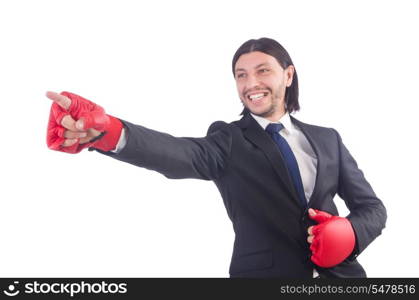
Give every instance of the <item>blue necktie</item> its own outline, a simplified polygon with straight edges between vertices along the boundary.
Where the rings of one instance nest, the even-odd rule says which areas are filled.
[[[288,170],[292,180],[299,199],[302,206],[305,207],[307,206],[307,201],[305,197],[304,190],[299,169],[298,164],[294,155],[289,145],[285,139],[278,133],[284,128],[283,124],[271,123],[267,126],[266,130],[270,135],[273,139],[277,145],[285,161]]]

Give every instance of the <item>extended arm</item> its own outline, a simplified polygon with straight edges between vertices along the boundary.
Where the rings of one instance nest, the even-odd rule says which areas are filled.
[[[119,160],[141,167],[156,171],[169,178],[193,178],[209,180],[214,179],[220,176],[227,165],[231,150],[232,139],[229,125],[223,122],[216,122],[212,124],[208,130],[207,136],[202,138],[177,137],[164,133],[149,129],[139,125],[135,125],[129,122],[123,121],[126,135],[126,144],[122,150],[117,153],[98,151]]]
[[[48,92],[47,97],[54,101],[51,108],[47,134],[47,143],[50,149],[70,153],[78,153],[86,148],[93,149],[119,160],[141,167],[159,172],[169,178],[193,178],[209,180],[217,178],[221,175],[226,166],[230,156],[232,140],[231,129],[229,125],[223,122],[216,122],[211,125],[206,136],[202,138],[179,138],[121,120],[106,114],[103,108],[93,102],[73,93],[65,92],[60,93]],[[124,136],[124,145],[120,151],[115,151],[122,132]]]

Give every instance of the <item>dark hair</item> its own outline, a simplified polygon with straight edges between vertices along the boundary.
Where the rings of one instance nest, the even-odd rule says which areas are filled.
[[[237,61],[241,55],[256,51],[259,51],[272,56],[276,59],[282,68],[285,69],[289,66],[294,65],[288,53],[283,46],[276,41],[272,39],[268,38],[261,38],[259,39],[251,39],[247,41],[239,47],[234,56],[232,62],[232,69],[234,77],[235,75],[235,66]],[[300,108],[298,100],[298,78],[295,70],[293,77],[292,84],[286,88],[285,95],[285,99],[286,109],[290,114],[294,111],[298,111]],[[242,115],[250,112],[249,110],[245,107],[241,114]]]

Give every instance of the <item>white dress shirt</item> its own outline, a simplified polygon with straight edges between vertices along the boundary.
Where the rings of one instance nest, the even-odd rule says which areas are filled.
[[[285,127],[279,133],[288,143],[297,161],[305,193],[306,200],[309,201],[314,189],[317,169],[317,158],[308,140],[299,128],[292,123],[289,114],[285,113],[277,122],[273,122],[267,119],[251,114],[261,127],[265,130],[270,123],[280,123]]]

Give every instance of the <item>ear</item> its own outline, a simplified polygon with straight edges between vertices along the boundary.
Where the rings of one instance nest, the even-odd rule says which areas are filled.
[[[292,65],[290,65],[284,70],[285,74],[286,85],[287,87],[291,86],[295,70],[294,66]]]

